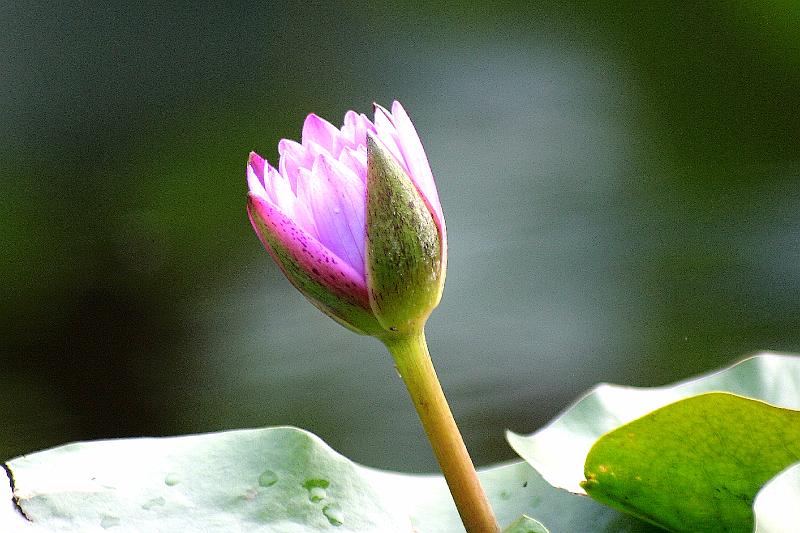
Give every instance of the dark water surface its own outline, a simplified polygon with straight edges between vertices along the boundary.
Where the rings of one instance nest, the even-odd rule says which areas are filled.
[[[513,457],[502,432],[535,430],[598,381],[650,386],[690,377],[760,350],[800,351],[800,25],[800,10],[793,2],[655,9],[617,2],[610,8],[547,7],[527,2],[496,9],[445,6],[339,7],[288,4],[164,7],[89,2],[46,9],[0,2],[0,250],[0,459],[76,439],[173,434],[290,423],[314,431],[343,454],[368,465],[405,470],[433,470],[434,463],[410,403],[382,345],[337,327],[296,293],[262,250],[245,217],[244,164],[251,148],[275,162],[280,137],[298,138],[304,114],[313,111],[337,123],[346,110],[401,99],[417,124],[437,179],[449,231],[450,259],[444,298],[426,330],[440,376],[476,462],[484,465]]]

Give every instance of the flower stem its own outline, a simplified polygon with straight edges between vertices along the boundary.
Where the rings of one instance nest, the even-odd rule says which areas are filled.
[[[429,354],[423,330],[416,334],[391,338],[383,340],[394,359],[395,365],[409,392],[445,478],[463,523],[468,533],[495,533],[500,531],[496,519],[478,479],[475,469],[453,417],[439,382]]]

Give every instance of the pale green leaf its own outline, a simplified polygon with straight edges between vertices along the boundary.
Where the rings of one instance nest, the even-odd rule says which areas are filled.
[[[659,530],[645,522],[602,505],[584,496],[578,496],[551,486],[525,461],[479,470],[481,481],[501,526],[508,526],[523,514],[534,517],[548,528],[551,533],[649,533]],[[372,471],[379,483],[385,483],[386,488],[396,495],[396,499],[405,501],[412,514],[412,520],[419,533],[463,533],[463,528],[459,524],[457,511],[453,505],[445,482],[441,476],[419,476]]]
[[[766,482],[788,466],[800,460],[800,411],[775,407],[766,403],[726,393],[707,393],[688,398],[658,409],[601,437],[590,450],[585,467],[586,481],[581,485],[592,498],[675,532],[748,533],[753,531],[753,501],[756,494]]]
[[[585,493],[579,484],[584,478],[584,462],[592,445],[604,434],[659,408],[683,398],[710,391],[725,391],[768,402],[774,405],[796,409],[800,408],[800,358],[786,355],[763,354],[745,360],[729,368],[695,379],[669,386],[648,389],[607,385],[598,386],[544,428],[528,436],[509,433],[508,440],[512,447],[553,485],[580,494]]]
[[[379,471],[354,464],[328,447],[316,436],[295,428],[271,428],[169,438],[147,438],[76,443],[14,459],[7,464],[14,477],[16,508],[0,471],[0,531],[27,533],[76,533],[109,531],[116,533],[314,532],[379,532],[456,533],[464,532],[442,477],[433,475],[411,475]],[[652,531],[651,526],[583,497],[552,488],[526,463],[520,462],[483,470],[479,475],[502,527],[507,526],[524,514],[535,517],[555,533],[607,532],[612,533]]]
[[[154,532],[199,531],[263,531],[293,533],[336,530],[342,532],[368,531],[409,532],[411,525],[407,514],[381,497],[379,489],[363,480],[358,467],[332,451],[313,435],[289,427],[158,439],[148,438],[77,443],[14,459],[7,464],[14,477],[16,499],[27,517],[35,524],[46,526],[47,531],[87,532],[104,530]]]
[[[503,533],[549,533],[547,529],[539,522],[532,518],[526,515],[523,515],[504,530]]]

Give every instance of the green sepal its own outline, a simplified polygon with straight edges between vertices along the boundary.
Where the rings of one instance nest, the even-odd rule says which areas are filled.
[[[409,177],[392,155],[379,141],[368,134],[367,211],[366,271],[370,305],[377,320],[388,332],[409,333],[419,331],[440,300],[444,278],[442,270],[442,243],[436,224],[424,200]]]

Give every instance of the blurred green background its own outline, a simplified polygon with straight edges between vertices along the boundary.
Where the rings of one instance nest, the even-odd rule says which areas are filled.
[[[196,432],[284,424],[308,428],[341,452],[367,465],[404,470],[434,470],[435,463],[388,355],[377,341],[351,334],[319,313],[285,281],[251,231],[245,212],[245,159],[252,148],[274,162],[280,137],[298,138],[304,116],[313,111],[338,124],[347,108],[370,112],[370,104],[402,100],[418,127],[439,185],[450,237],[450,264],[443,302],[428,323],[428,338],[442,381],[476,462],[483,465],[513,457],[503,431],[532,432],[598,381],[649,387],[692,376],[761,350],[800,351],[800,3],[783,2],[665,3],[658,8],[638,2],[465,4],[132,2],[0,3],[0,459],[73,440]]]

